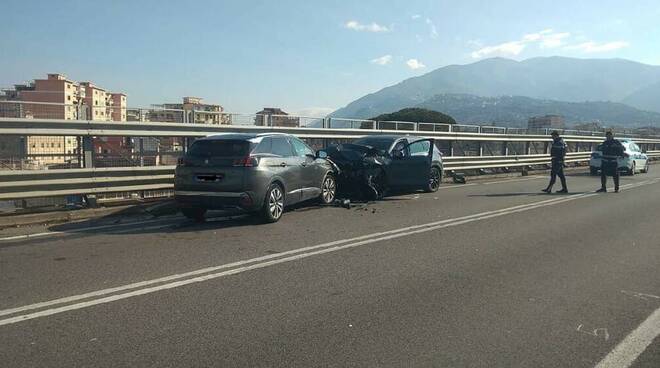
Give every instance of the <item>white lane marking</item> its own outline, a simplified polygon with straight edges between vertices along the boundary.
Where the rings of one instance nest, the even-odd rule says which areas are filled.
[[[137,222],[133,222],[121,224],[116,224],[96,226],[92,227],[76,228],[70,230],[64,231],[54,231],[31,234],[20,235],[0,238],[0,242],[2,241],[23,240],[40,237],[53,236],[67,234],[82,233],[90,231],[102,230],[112,228],[121,228],[131,226],[136,226],[153,223],[167,221],[172,221],[177,220],[173,218],[171,219],[162,219],[152,220]]]
[[[470,186],[474,186],[478,184],[474,183],[471,183],[469,184],[458,184],[446,186],[441,186],[437,189],[439,190],[444,189],[449,189],[460,188]]]
[[[382,232],[378,232],[357,237],[334,241],[313,246],[305,247],[274,254],[236,262],[218,266],[209,267],[181,274],[176,274],[159,278],[96,291],[82,294],[24,306],[5,310],[0,310],[0,316],[12,314],[19,312],[60,304],[113,293],[145,286],[198,275],[224,269],[267,260],[293,254],[365,239],[373,237],[391,234],[451,222],[510,210],[535,205],[563,200],[565,198],[555,198],[529,204],[525,204],[503,209],[483,212],[481,213],[456,218],[441,220],[425,224],[416,225]]]
[[[0,316],[26,311],[109,294],[122,291],[197,275],[203,275],[192,278],[121,294],[55,308],[33,313],[0,320],[0,326],[87,307],[119,300],[208,280],[304,258],[381,241],[440,229],[529,210],[599,195],[594,193],[572,195],[556,199],[551,199],[528,204],[451,219],[378,233],[370,234],[350,239],[341,240],[309,247],[302,248],[214,267],[210,267],[181,274],[177,274],[155,279],[58,299],[0,311]],[[231,270],[210,274],[210,272],[233,267],[238,267]],[[288,257],[267,261],[271,259],[303,252],[308,252]],[[339,245],[348,242],[361,239],[368,239],[355,243]],[[247,266],[244,265],[261,261],[266,261]],[[325,249],[309,252],[308,251],[325,247]],[[392,234],[387,236],[375,237],[385,234]]]
[[[626,368],[631,366],[634,362],[660,334],[660,308],[655,311],[622,341],[602,360],[597,364],[595,368]]]
[[[544,177],[536,176],[534,177],[533,177],[522,179],[513,179],[490,182],[488,182],[482,183],[485,185],[497,184],[504,183],[520,182],[534,180],[538,180],[543,178]]]
[[[369,235],[356,238],[366,238],[366,240],[341,245],[327,246],[319,250],[304,252],[300,249],[238,262],[233,263],[239,267],[217,273],[209,273],[191,278],[124,293],[32,313],[8,318],[0,321],[0,326],[16,323],[28,320],[115,301],[204,281],[283,263],[323,254],[373,243],[465,224],[473,222],[549,206],[595,195],[596,194],[580,194],[554,200],[548,200],[526,205],[520,206],[459,218],[440,221],[435,226],[427,226],[430,224],[412,226],[405,229],[415,229],[407,231],[398,230],[381,233],[382,234],[391,233],[387,235],[375,237]],[[63,299],[74,300],[84,299],[82,296],[74,296],[53,301],[40,303],[8,310],[0,311],[0,315],[14,314],[19,311],[23,311],[49,305],[61,304]],[[265,259],[279,257],[288,253],[301,253],[294,255],[245,266],[245,264],[253,263],[259,259]],[[202,270],[229,268],[230,264],[190,272],[186,275],[205,273],[207,272]],[[107,293],[108,289],[85,294],[86,298],[95,294],[103,295]],[[136,288],[130,286],[135,284],[114,288],[116,290]],[[178,274],[159,279],[171,279],[182,278]],[[155,283],[154,279],[137,284],[147,285]],[[321,246],[313,246],[306,249],[317,249]],[[341,244],[346,242],[338,241],[330,243]]]

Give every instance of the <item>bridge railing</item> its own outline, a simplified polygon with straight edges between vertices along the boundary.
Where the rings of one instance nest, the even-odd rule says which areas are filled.
[[[173,165],[196,138],[214,134],[237,132],[277,132],[293,134],[305,140],[315,149],[331,144],[344,143],[368,135],[391,134],[408,134],[436,139],[436,144],[445,156],[445,167],[448,171],[544,165],[548,162],[549,131],[489,126],[436,124],[412,122],[308,117],[279,114],[235,114],[218,111],[173,109],[157,106],[146,109],[132,109],[114,106],[91,107],[51,103],[0,101],[0,199],[11,199],[76,194],[98,194],[147,190],[170,190]],[[564,139],[568,142],[571,162],[584,162],[595,147],[603,139],[599,132],[564,131]],[[631,137],[637,144],[657,157],[660,147],[660,137]]]

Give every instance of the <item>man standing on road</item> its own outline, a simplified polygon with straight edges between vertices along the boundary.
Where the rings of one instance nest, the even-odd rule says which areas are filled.
[[[615,192],[619,193],[619,181],[618,162],[618,158],[623,156],[625,149],[619,141],[615,139],[612,132],[608,131],[606,134],[606,140],[602,143],[601,178],[601,188],[596,192],[607,192],[606,185],[607,177],[608,175],[613,177]]]
[[[568,193],[565,176],[563,171],[565,155],[566,155],[567,146],[557,131],[553,131],[551,135],[553,139],[553,142],[551,148],[551,176],[550,181],[546,189],[541,190],[547,193],[551,193],[553,185],[555,184],[557,176],[559,177],[563,188],[556,193]]]

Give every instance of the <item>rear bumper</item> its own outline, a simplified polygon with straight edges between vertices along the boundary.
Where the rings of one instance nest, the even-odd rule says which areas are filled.
[[[180,207],[191,208],[203,208],[209,210],[236,209],[249,211],[254,210],[260,207],[261,203],[257,203],[256,199],[253,193],[247,192],[227,192],[199,191],[175,190],[174,197]]]

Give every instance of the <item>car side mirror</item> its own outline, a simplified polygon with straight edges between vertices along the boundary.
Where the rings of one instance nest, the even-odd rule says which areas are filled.
[[[396,159],[400,159],[404,157],[403,151],[399,150],[394,150],[392,153],[392,157]]]
[[[323,150],[318,150],[320,151],[316,151],[315,158],[324,159],[328,157],[328,156],[327,152]]]

